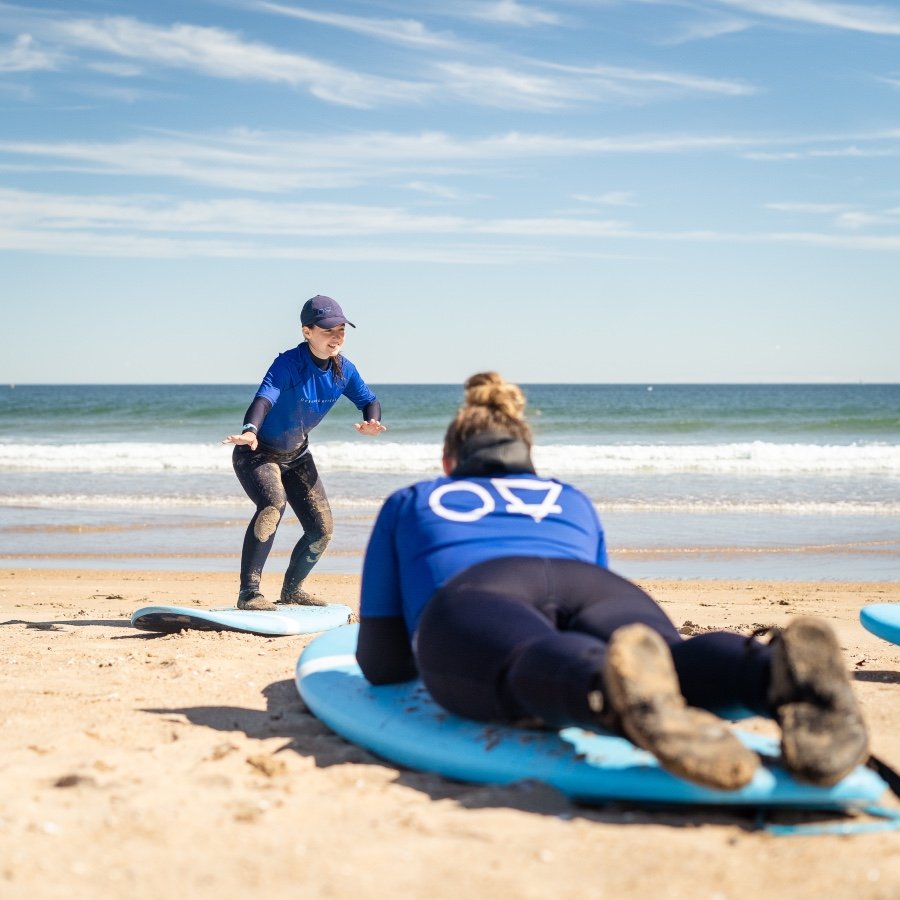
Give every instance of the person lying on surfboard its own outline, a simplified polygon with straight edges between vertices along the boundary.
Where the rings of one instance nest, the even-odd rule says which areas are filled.
[[[326,605],[324,601],[303,590],[303,582],[322,555],[332,535],[333,521],[329,503],[308,444],[308,434],[324,417],[343,394],[362,412],[363,422],[354,424],[359,434],[376,436],[387,429],[381,423],[381,406],[375,394],[363,380],[353,363],[341,354],[347,324],[355,328],[334,299],[319,294],[306,302],[300,312],[304,343],[282,353],[272,363],[246,413],[241,433],[227,436],[222,442],[235,444],[232,464],[243,489],[257,507],[244,536],[237,608],[252,610],[274,610],[278,607],[259,591],[262,573],[287,503],[291,506],[304,531],[291,554],[278,604]]]
[[[661,607],[641,588],[609,570],[603,529],[590,499],[570,485],[537,475],[531,460],[532,434],[524,416],[525,399],[521,389],[491,372],[473,375],[465,384],[465,401],[446,431],[443,453],[444,477],[415,484],[391,494],[380,511],[367,548],[363,570],[357,659],[365,677],[376,686],[420,676],[436,702],[451,712],[474,720],[533,725],[612,729],[653,754],[667,771],[708,787],[732,791],[748,784],[761,761],[712,710],[740,707],[779,721],[784,764],[796,778],[819,785],[833,785],[867,758],[867,731],[834,635],[827,624],[815,618],[797,618],[767,642],[721,631],[683,638]]]

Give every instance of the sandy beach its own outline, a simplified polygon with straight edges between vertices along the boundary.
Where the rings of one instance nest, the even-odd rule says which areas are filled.
[[[234,577],[220,573],[6,569],[0,575],[2,699],[0,823],[0,895],[6,898],[309,897],[674,898],[803,897],[892,898],[900,895],[900,835],[896,832],[842,836],[778,837],[760,830],[754,813],[708,809],[648,810],[623,805],[578,807],[550,788],[529,784],[497,788],[461,784],[395,767],[341,740],[307,712],[293,685],[294,665],[309,637],[266,638],[232,633],[149,634],[130,628],[130,613],[149,602],[213,606],[231,602]],[[869,602],[900,602],[900,584],[870,584],[650,581],[642,583],[686,631],[722,627],[743,631],[810,613],[826,617],[837,630],[870,724],[873,751],[895,767],[900,766],[900,650],[859,627],[858,608]],[[315,589],[328,600],[358,607],[358,577],[322,574],[313,579]],[[840,820],[831,815],[779,811],[767,821],[788,824]],[[766,731],[771,724],[756,719],[751,726]],[[899,807],[887,793],[881,805]]]

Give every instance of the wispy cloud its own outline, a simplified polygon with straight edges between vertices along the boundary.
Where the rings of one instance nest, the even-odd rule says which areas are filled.
[[[501,161],[506,169],[517,161],[615,154],[670,154],[739,151],[767,144],[762,140],[725,135],[657,135],[574,137],[559,135],[516,132],[466,139],[439,132],[400,134],[384,132],[321,135],[314,139],[302,134],[238,130],[215,134],[165,134],[111,142],[63,141],[0,141],[0,158],[19,165],[25,161],[46,171],[150,177],[160,181],[170,179],[237,190],[265,192],[339,188],[400,178],[408,181],[412,173],[433,177],[448,173],[477,175],[479,166]]]
[[[413,181],[401,185],[404,189],[443,200],[449,200],[454,201],[460,199],[462,193],[457,189],[444,185],[434,183],[419,181]]]
[[[88,100],[101,102],[112,101],[116,103],[133,104],[146,101],[156,101],[164,99],[172,99],[172,94],[157,90],[153,90],[127,84],[119,84],[104,82],[82,82],[77,85],[78,94]],[[89,103],[88,108],[93,108],[97,107],[97,102]]]
[[[528,68],[453,62],[438,62],[435,67],[440,74],[444,89],[472,103],[511,109],[553,110],[603,103],[642,103],[681,93],[712,94],[738,96],[756,93],[755,87],[734,80],[709,78],[678,73],[643,70],[601,65],[591,66],[573,66],[528,59]]]
[[[820,158],[828,159],[855,158],[863,159],[868,158],[888,158],[900,155],[900,147],[892,146],[861,146],[857,143],[841,147],[815,147],[778,151],[749,151],[744,154],[745,158],[765,162],[798,161]]]
[[[624,223],[590,218],[515,218],[495,219],[418,213],[399,207],[327,203],[292,203],[241,199],[186,201],[164,196],[99,196],[55,195],[0,189],[0,219],[8,224],[61,230],[100,229],[119,230],[125,228],[138,232],[157,232],[243,234],[313,238],[370,235],[423,235],[468,234],[565,236],[584,236],[610,234],[625,227]]]
[[[308,56],[286,52],[262,43],[243,40],[238,34],[219,28],[177,24],[167,27],[156,26],[128,17],[99,18],[58,21],[46,26],[58,40],[69,46],[84,48],[132,60],[179,69],[186,69],[213,77],[234,80],[251,80],[283,84],[306,89],[315,96],[327,102],[358,107],[370,107],[385,103],[405,103],[421,101],[430,89],[423,84],[363,74],[326,63]]]
[[[765,207],[776,211],[806,215],[827,216],[831,217],[833,225],[839,229],[858,231],[862,229],[888,225],[893,227],[900,224],[899,210],[890,209],[879,212],[871,212],[846,203],[802,202],[768,202]]]
[[[570,250],[547,244],[504,243],[504,238],[600,237],[616,231],[616,223],[586,219],[486,219],[414,213],[402,208],[338,204],[291,204],[276,202],[217,200],[192,203],[164,196],[98,197],[44,194],[0,189],[0,249],[91,256],[154,258],[213,258],[304,259],[386,262],[423,261],[458,264],[500,264],[525,260],[552,260],[572,255]],[[605,255],[599,248],[585,248],[576,255]],[[358,238],[378,239],[378,243],[367,245],[354,242]],[[469,240],[474,234],[483,236],[477,244]],[[404,239],[381,243],[383,237]]]
[[[645,88],[653,89],[668,88],[684,91],[738,96],[756,93],[757,89],[751,85],[731,79],[712,78],[681,73],[637,69],[606,65],[578,66],[559,64],[544,64],[549,68],[574,75],[580,79],[587,79],[589,84],[616,90],[620,93],[633,93],[636,89]]]
[[[600,195],[593,195],[579,194],[573,195],[573,199],[579,202],[592,205],[609,206],[636,206],[632,192],[610,192]]]
[[[804,202],[792,201],[784,201],[782,202],[771,202],[764,204],[765,208],[783,212],[807,214],[831,215],[848,210],[849,204],[839,203]]]
[[[449,94],[473,104],[509,109],[556,110],[589,103],[646,101],[673,92],[711,93],[735,96],[755,93],[755,88],[740,82],[673,72],[663,72],[611,66],[567,66],[539,59],[511,55],[490,44],[470,42],[452,35],[430,31],[422,22],[412,19],[381,19],[326,12],[261,0],[256,8],[350,31],[372,38],[419,49],[448,51],[454,56],[433,60],[435,96]],[[562,22],[561,16],[509,0],[505,2],[464,4],[450,7],[445,14],[517,26],[556,25]],[[488,56],[491,63],[482,62]]]
[[[0,72],[21,72],[57,69],[62,60],[62,55],[56,52],[45,50],[38,47],[33,37],[28,34],[22,34],[15,39],[11,46],[7,47],[0,46]]]
[[[682,73],[599,65],[572,66],[514,55],[489,44],[465,42],[452,35],[434,32],[415,19],[377,19],[310,9],[262,0],[256,8],[350,31],[422,51],[408,80],[365,73],[305,54],[290,52],[222,28],[179,23],[161,26],[126,16],[64,18],[36,17],[32,24],[36,33],[74,55],[92,55],[77,62],[89,69],[124,78],[146,73],[151,67],[183,70],[213,78],[284,85],[305,91],[325,102],[359,108],[461,101],[473,105],[505,109],[553,112],[605,103],[646,102],[685,93],[737,96],[754,93],[756,88],[737,81]],[[5,57],[8,66],[48,66],[55,59],[46,52],[40,56],[30,41],[23,39]],[[521,13],[524,8],[515,4],[503,10]]]
[[[377,19],[336,13],[324,12],[272,2],[258,2],[256,8],[280,15],[334,27],[392,43],[421,48],[455,49],[459,44],[452,36],[442,35],[431,31],[419,21],[412,19]]]
[[[89,63],[87,67],[93,71],[122,78],[133,78],[142,75],[144,71],[141,66],[130,63],[124,63],[112,61],[97,61]]]
[[[575,79],[565,79],[510,69],[500,66],[486,66],[455,62],[438,63],[436,68],[442,75],[445,89],[469,102],[495,107],[540,110],[560,109],[593,98],[588,85]]]
[[[895,226],[898,224],[897,218],[892,215],[872,213],[857,210],[840,213],[836,219],[836,225],[841,228],[852,230],[857,230],[874,226],[886,225]]]
[[[402,207],[369,206],[358,204],[304,204],[250,200],[187,201],[166,196],[88,197],[0,190],[0,249],[104,256],[297,258],[452,261],[458,263],[508,262],[517,259],[548,259],[622,253],[623,244],[660,243],[790,244],[839,249],[896,252],[900,247],[900,235],[858,235],[811,232],[645,231],[620,221],[583,217],[484,218],[413,212]],[[375,253],[376,243],[366,248],[354,242],[360,238],[386,242]],[[477,234],[481,239],[477,246],[469,239]]]
[[[330,155],[312,141],[297,139],[293,141],[273,136],[271,144],[261,135],[237,132],[212,140],[200,136],[180,135],[108,143],[67,141],[56,143],[24,142],[0,142],[0,153],[42,162],[44,171],[73,172],[172,179],[200,185],[221,186],[236,190],[267,192],[348,187],[359,183],[371,169],[361,161],[355,164],[338,152]]]
[[[0,141],[0,164],[32,166],[34,170],[145,177],[159,181],[174,180],[201,185],[227,187],[230,191],[284,192],[346,188],[368,183],[382,184],[391,179],[401,182],[446,183],[446,175],[474,177],[485,172],[487,167],[501,161],[508,174],[514,164],[531,160],[630,154],[637,155],[733,154],[762,162],[797,160],[814,156],[900,156],[900,128],[877,132],[852,134],[759,136],[719,134],[684,134],[575,136],[514,132],[465,139],[442,132],[393,133],[387,132],[334,133],[311,138],[305,134],[240,130],[206,134],[162,133],[114,142],[62,141]]]
[[[862,3],[833,3],[820,0],[715,0],[721,5],[741,10],[745,13],[848,30],[885,35],[900,35],[900,11],[887,6]]]
[[[896,77],[886,76],[879,76],[875,79],[887,85],[896,90],[900,90],[900,78]]]
[[[493,0],[493,2],[481,2],[462,3],[456,7],[456,13],[481,21],[521,27],[531,27],[543,25],[559,25],[564,21],[558,13],[550,12],[533,5],[520,3],[515,0]]]
[[[746,19],[730,17],[726,18],[717,16],[713,18],[707,18],[681,27],[666,38],[661,43],[665,45],[678,45],[694,41],[707,40],[744,31],[752,27],[752,23]]]

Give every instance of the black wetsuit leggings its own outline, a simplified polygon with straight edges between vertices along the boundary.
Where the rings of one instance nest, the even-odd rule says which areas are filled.
[[[740,706],[760,715],[770,715],[766,697],[769,683],[769,648],[735,633],[713,632],[684,639],[658,604],[639,587],[604,568],[584,562],[559,559],[503,557],[470,567],[437,591],[424,610],[416,632],[416,658],[420,674],[434,699],[451,712],[476,720],[512,722],[535,718],[552,727],[597,725],[597,715],[588,707],[587,694],[598,687],[609,640],[617,627],[641,622],[659,633],[671,649],[682,692],[689,704],[717,711]]]
[[[240,590],[258,590],[263,568],[273,545],[275,533],[288,503],[303,527],[303,535],[294,548],[284,579],[282,595],[287,596],[298,590],[327,547],[333,531],[332,513],[312,455],[308,451],[301,454],[277,454],[264,451],[253,452],[245,445],[237,445],[233,453],[233,467],[242,486],[257,508],[246,531],[242,549]]]

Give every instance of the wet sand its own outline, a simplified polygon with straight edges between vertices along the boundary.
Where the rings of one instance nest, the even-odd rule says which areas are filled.
[[[309,637],[272,638],[230,633],[187,632],[158,636],[130,628],[131,611],[150,602],[223,606],[233,600],[235,577],[221,573],[0,569],[0,661],[3,671],[0,705],[0,895],[5,898],[312,897],[341,898],[744,898],[892,898],[900,896],[900,832],[849,836],[777,837],[758,829],[755,813],[711,809],[648,810],[621,804],[589,809],[575,805],[550,788],[529,784],[500,788],[465,785],[395,767],[339,739],[307,712],[292,683],[294,666]],[[869,602],[900,602],[900,584],[644,581],[685,633],[721,626],[745,632],[759,625],[784,624],[793,614],[820,614],[836,627],[871,728],[873,752],[900,768],[900,650],[859,627],[858,608]],[[358,577],[322,574],[310,580],[323,598],[358,608]],[[784,824],[840,821],[833,815],[778,811],[767,820]],[[754,727],[771,731],[771,724],[754,719]],[[881,805],[900,808],[889,794]]]

